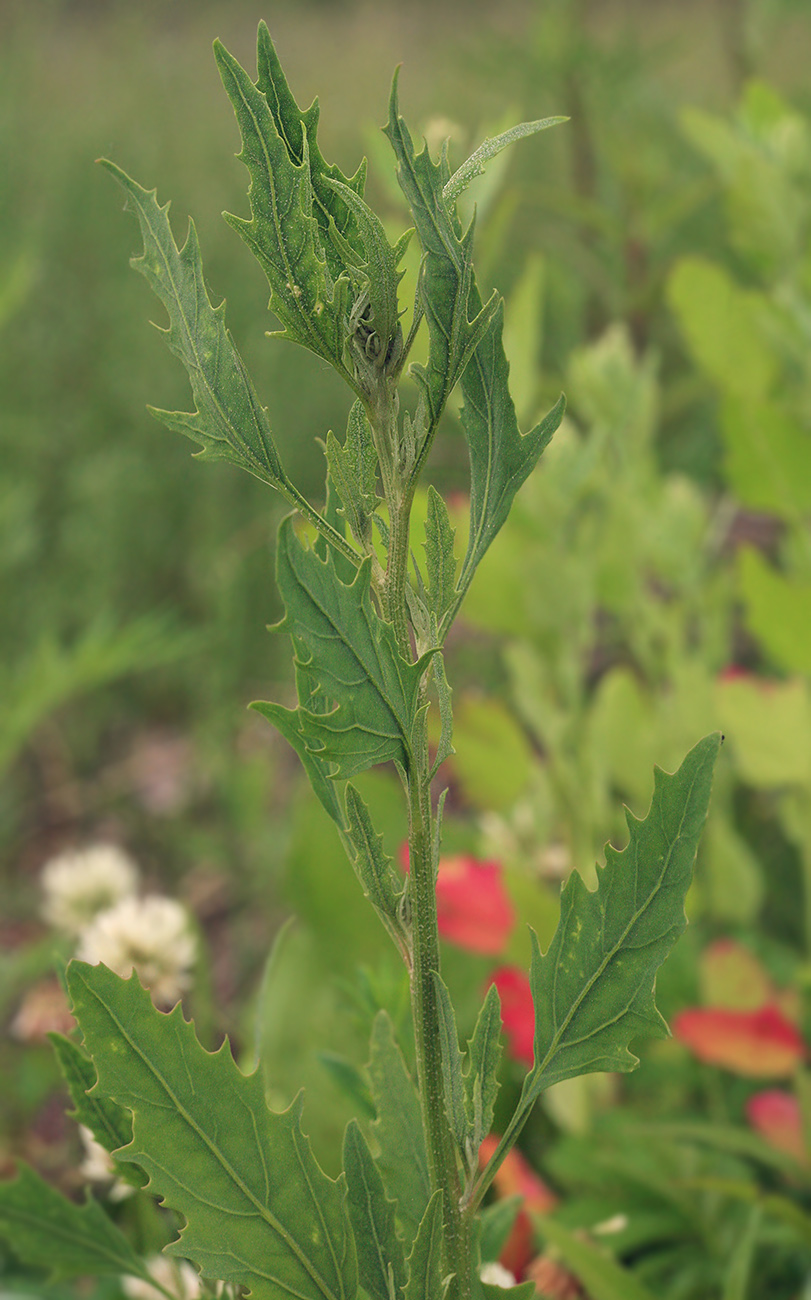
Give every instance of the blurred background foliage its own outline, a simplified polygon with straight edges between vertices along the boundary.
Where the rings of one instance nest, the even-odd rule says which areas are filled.
[[[671,770],[698,736],[719,726],[728,736],[690,906],[693,925],[659,981],[664,1013],[719,1000],[701,984],[702,953],[722,936],[743,944],[778,987],[793,990],[792,1024],[811,1043],[811,130],[811,16],[805,1],[504,0],[503,4],[286,2],[6,0],[0,11],[0,835],[0,1009],[12,1030],[0,1046],[0,1068],[13,1083],[0,1107],[0,1163],[20,1152],[70,1186],[71,1142],[54,1062],[39,1030],[19,1032],[20,1006],[53,966],[54,947],[39,917],[38,870],[61,847],[106,839],[127,845],[153,885],[184,898],[207,944],[190,1006],[213,1044],[228,1030],[244,1062],[263,1060],[273,1104],[285,1104],[306,1081],[310,1130],[329,1168],[347,1115],[367,1103],[361,1069],[373,1013],[385,1005],[408,1040],[407,992],[382,932],[364,911],[336,838],[300,781],[294,757],[245,704],[290,693],[287,647],[264,630],[279,614],[271,561],[280,505],[262,485],[228,467],[191,464],[189,448],[150,419],[144,405],[183,409],[187,381],[147,321],[157,308],[127,265],[138,232],[94,158],[108,155],[172,204],[176,236],[194,213],[213,295],[227,292],[229,325],[255,378],[288,470],[314,500],[323,492],[320,438],[343,427],[348,403],[335,378],[303,351],[267,342],[266,290],[220,212],[246,210],[236,131],[209,49],[215,35],[251,70],[257,19],[267,19],[300,103],[320,94],[322,151],[349,172],[368,154],[370,199],[398,234],[405,220],[381,124],[393,65],[401,62],[403,112],[434,148],[449,134],[455,159],[514,121],[563,112],[572,122],[501,156],[469,192],[477,206],[480,279],[504,290],[516,405],[525,427],[565,389],[570,413],[478,575],[448,649],[457,716],[446,831],[446,851],[497,859],[515,907],[546,943],[555,925],[559,879],[575,866],[589,876],[607,838],[623,842],[622,803],[646,811],[654,761]],[[811,1237],[809,1088],[800,1069],[788,1082],[804,1108],[806,1132],[782,1166],[744,1125],[751,1082],[668,1042],[643,1048],[644,1066],[617,1090],[586,1082],[538,1110],[525,1147],[565,1202],[559,1221],[576,1229],[627,1212],[637,1228],[604,1238],[605,1248],[658,1297],[803,1296]],[[469,1031],[492,961],[446,947],[462,1030]],[[432,478],[454,499],[467,488],[464,441],[452,410],[431,459]],[[363,791],[393,855],[405,836],[397,789],[385,771],[366,777]],[[529,947],[519,926],[503,959],[525,966]],[[404,301],[412,294],[418,253],[410,249]],[[507,1093],[521,1080],[515,1064],[504,1072]]]

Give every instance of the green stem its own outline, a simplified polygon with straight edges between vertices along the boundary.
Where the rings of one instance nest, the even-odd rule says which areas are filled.
[[[441,1053],[440,1020],[433,975],[440,970],[438,931],[432,841],[432,821],[427,773],[427,754],[418,754],[409,780],[410,821],[409,838],[410,882],[413,925],[413,965],[411,975],[411,993],[420,1098],[432,1191],[441,1188],[443,1192],[444,1244],[447,1271],[454,1275],[450,1293],[454,1300],[470,1300],[472,1286],[470,1222],[460,1211],[461,1190],[454,1139],[447,1119]]]

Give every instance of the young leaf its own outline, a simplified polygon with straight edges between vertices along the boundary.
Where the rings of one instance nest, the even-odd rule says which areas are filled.
[[[359,1278],[360,1284],[373,1300],[398,1300],[406,1277],[406,1264],[403,1246],[395,1227],[395,1204],[386,1197],[382,1180],[357,1121],[351,1120],[347,1126],[344,1140],[343,1161],[347,1187],[347,1207],[357,1245]]]
[[[472,258],[473,225],[463,236],[442,197],[442,189],[449,178],[446,158],[437,165],[431,160],[427,145],[417,156],[409,131],[399,112],[396,72],[391,91],[388,124],[383,128],[396,154],[398,181],[409,203],[423,250],[424,260],[420,275],[420,294],[429,328],[429,355],[427,369],[414,366],[414,373],[422,387],[427,407],[428,434],[422,450],[424,454],[449,395],[460,376],[473,350],[492,320],[498,305],[498,295],[494,292],[485,308],[470,295],[473,283]]]
[[[495,984],[491,984],[479,1013],[473,1035],[468,1044],[469,1067],[465,1079],[467,1112],[472,1123],[472,1145],[475,1152],[492,1128],[495,1102],[499,1088],[498,1071],[502,1050],[500,1038],[501,1024],[500,998]]]
[[[408,1263],[409,1271],[403,1300],[444,1300],[449,1280],[442,1277],[443,1231],[442,1202],[444,1193],[439,1188],[431,1198],[420,1223]]]
[[[359,258],[364,250],[352,211],[329,184],[331,180],[339,181],[359,196],[363,195],[366,170],[365,158],[352,178],[345,176],[337,166],[325,163],[315,137],[320,113],[317,98],[303,113],[291,93],[266,24],[260,20],[257,45],[257,86],[266,98],[276,129],[286,148],[291,162],[297,166],[308,160],[312,185],[313,211],[320,229],[321,238],[332,278],[337,279],[343,267],[338,240],[347,242]]]
[[[380,1011],[376,1017],[373,1028],[368,1073],[377,1115],[373,1128],[380,1150],[378,1164],[388,1196],[397,1200],[397,1212],[409,1243],[413,1242],[431,1196],[424,1138],[418,1097],[395,1039],[391,1021],[386,1012]]]
[[[441,1056],[446,1110],[449,1123],[463,1158],[468,1160],[471,1129],[465,1107],[465,1092],[462,1074],[462,1057],[459,1047],[454,1010],[448,990],[439,973],[434,970],[433,975],[439,1013]]]
[[[187,1219],[180,1238],[168,1252],[191,1259],[207,1276],[250,1288],[258,1300],[295,1296],[299,1300],[352,1300],[357,1287],[357,1264],[342,1182],[329,1179],[318,1166],[300,1126],[301,1098],[281,1115],[267,1110],[260,1072],[245,1077],[234,1063],[227,1040],[214,1055],[203,1050],[178,1004],[168,1016],[157,1011],[135,975],[125,981],[105,968],[72,961],[67,976],[73,1007],[98,1073],[100,1090],[133,1113],[133,1142],[123,1153],[143,1167],[151,1178],[150,1189]]]
[[[85,1051],[70,1039],[54,1031],[49,1036],[75,1108],[70,1116],[87,1128],[106,1151],[112,1153],[128,1145],[132,1139],[132,1113],[99,1093],[88,1094],[97,1084],[97,1073],[92,1061]],[[142,1170],[129,1162],[117,1162],[117,1171],[135,1185],[141,1187],[146,1180]]]
[[[717,732],[704,738],[690,751],[675,775],[654,769],[654,792],[648,816],[642,821],[625,810],[631,839],[622,853],[606,845],[606,866],[599,871],[597,891],[589,892],[576,872],[571,875],[562,893],[560,922],[547,954],[542,956],[535,934],[530,977],[535,1008],[535,1064],[525,1080],[518,1112],[524,1113],[543,1089],[558,1081],[593,1071],[628,1071],[639,1063],[629,1050],[629,1042],[640,1035],[665,1036],[669,1031],[654,1003],[655,975],[686,923],[684,905],[698,843],[707,816],[713,769],[722,739]]]
[[[350,410],[345,442],[342,446],[331,431],[327,434],[326,455],[330,479],[342,503],[344,515],[355,538],[368,551],[371,540],[371,518],[378,503],[376,491],[377,461],[370,427],[361,402],[357,399]]]
[[[456,585],[457,560],[454,551],[455,530],[451,524],[447,504],[432,485],[428,487],[428,507],[425,525],[425,545],[428,582],[427,592],[429,606],[436,616],[438,624],[441,620],[453,601]]]
[[[251,221],[225,213],[226,220],[239,233],[263,268],[271,289],[270,307],[284,327],[282,336],[301,344],[331,363],[350,384],[354,382],[342,362],[348,283],[345,278],[334,279],[328,269],[314,210],[307,132],[302,133],[302,160],[297,164],[279,133],[268,100],[233,56],[217,41],[213,47],[223,84],[233,106],[244,144],[240,156],[250,175],[249,197],[252,215]]]
[[[167,215],[169,205],[160,208],[154,191],[145,190],[112,163],[102,159],[102,165],[114,176],[126,193],[128,205],[138,217],[144,242],[144,254],[131,260],[131,265],[143,274],[169,313],[170,325],[166,332],[168,346],[182,361],[188,372],[197,409],[193,413],[169,412],[149,408],[160,421],[202,445],[203,450],[196,454],[204,459],[224,459],[234,463],[279,490],[289,483],[272,439],[266,411],[261,405],[224,321],[224,302],[213,309],[206,289],[195,227],[190,220],[187,240],[181,250],[176,246]]]
[[[435,757],[430,774],[431,780],[447,758],[455,753],[452,742],[453,728],[452,691],[447,679],[443,652],[439,651],[433,661],[433,676],[437,691],[441,729]],[[432,617],[432,639],[437,640],[436,619]]]
[[[519,124],[492,138],[488,137],[447,181],[443,189],[443,197],[448,204],[452,204],[476,176],[483,174],[487,163],[506,147],[520,139],[569,120],[566,116],[555,116]]]
[[[407,953],[410,941],[400,918],[400,904],[405,886],[402,878],[394,867],[392,860],[383,850],[383,837],[375,832],[368,809],[355,787],[348,783],[345,792],[347,823],[347,837],[354,851],[353,866],[364,891],[399,947]]]
[[[410,762],[410,741],[416,713],[420,680],[433,651],[413,665],[400,657],[392,627],[380,619],[372,608],[370,592],[370,558],[364,560],[352,585],[347,586],[338,579],[331,554],[325,562],[297,540],[290,516],[280,526],[277,553],[277,581],[287,612],[275,630],[290,632],[296,651],[297,679],[300,672],[308,687],[308,699],[299,701],[298,720],[307,748],[321,760],[335,764],[332,776],[347,777],[392,758],[407,768]],[[335,705],[330,712],[316,712],[311,703],[316,696]]]
[[[0,1183],[0,1235],[7,1239],[16,1256],[22,1263],[50,1269],[53,1280],[74,1278],[87,1275],[128,1275],[149,1283],[154,1281],[121,1232],[112,1222],[98,1203],[89,1197],[84,1205],[75,1204],[49,1185],[27,1166],[20,1164],[16,1179]]]

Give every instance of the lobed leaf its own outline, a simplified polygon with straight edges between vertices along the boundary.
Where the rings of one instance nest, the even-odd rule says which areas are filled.
[[[374,1022],[368,1071],[371,1090],[377,1114],[372,1130],[381,1150],[377,1160],[387,1194],[397,1201],[397,1212],[409,1243],[414,1241],[431,1196],[426,1152],[418,1096],[394,1037],[393,1025],[386,1012],[380,1011]]]
[[[191,1259],[207,1276],[250,1288],[258,1300],[295,1296],[299,1300],[348,1300],[356,1295],[357,1267],[354,1243],[346,1212],[343,1180],[333,1181],[318,1166],[300,1126],[301,1098],[281,1115],[268,1111],[260,1072],[245,1077],[233,1062],[227,1040],[214,1055],[203,1050],[178,1004],[168,1016],[157,1011],[135,975],[125,981],[105,968],[72,961],[67,976],[74,1011],[98,1073],[100,1090],[133,1113],[133,1141],[122,1154],[141,1165],[151,1177],[150,1189],[187,1219],[180,1238],[168,1251]]]
[[[367,806],[353,785],[347,784],[345,792],[347,823],[346,836],[349,842],[346,847],[355,851],[348,854],[365,894],[373,905],[395,941],[405,954],[409,951],[410,939],[400,915],[400,907],[405,887],[402,877],[395,869],[391,858],[384,852],[382,835],[376,834]]]
[[[100,1205],[89,1196],[84,1205],[77,1205],[48,1184],[26,1165],[20,1165],[15,1179],[0,1183],[0,1235],[7,1239],[16,1257],[24,1264],[47,1268],[53,1280],[102,1275],[128,1275],[154,1285],[154,1281],[121,1232],[108,1217]]]
[[[639,1063],[629,1050],[629,1042],[640,1035],[665,1036],[669,1031],[654,1002],[655,975],[686,923],[684,904],[699,840],[707,814],[714,765],[722,739],[717,732],[704,738],[690,751],[675,775],[654,769],[654,792],[648,816],[642,821],[625,810],[631,839],[622,853],[606,845],[606,866],[598,872],[598,889],[588,892],[579,874],[573,872],[562,893],[560,922],[547,954],[543,957],[534,933],[530,979],[535,1010],[534,1066],[525,1080],[519,1110],[523,1114],[543,1089],[558,1081],[593,1071],[628,1071]]]
[[[304,346],[331,363],[348,382],[353,382],[342,361],[345,338],[348,282],[344,276],[333,277],[329,270],[315,214],[307,129],[301,129],[300,162],[288,146],[289,134],[280,135],[268,98],[218,40],[213,49],[223,83],[235,112],[242,138],[242,150],[239,155],[250,175],[249,197],[252,216],[250,221],[225,213],[226,220],[240,234],[264,270],[271,289],[270,307],[283,325],[283,336]]]
[[[171,429],[184,434],[202,446],[201,458],[228,460],[279,490],[290,485],[275,447],[265,409],[260,404],[242,360],[224,323],[224,302],[213,309],[205,284],[195,225],[190,220],[187,240],[181,250],[175,243],[167,216],[169,204],[159,207],[155,191],[146,191],[113,163],[101,159],[103,166],[114,176],[127,194],[127,205],[138,217],[144,242],[144,254],[131,260],[132,266],[143,274],[166,308],[171,323],[165,332],[170,350],[181,359],[188,372],[197,409],[191,413],[161,411],[150,407],[153,414]]]
[[[358,1249],[359,1282],[373,1300],[398,1300],[406,1278],[406,1264],[403,1246],[395,1228],[395,1204],[386,1197],[382,1180],[365,1139],[356,1121],[351,1119],[346,1129],[343,1151],[343,1162],[348,1192],[347,1199],[348,1211]]]
[[[324,560],[297,540],[290,516],[280,526],[277,553],[277,583],[287,611],[275,630],[290,632],[296,652],[297,686],[299,695],[298,726],[307,749],[321,761],[333,764],[330,776],[349,777],[374,765],[392,759],[408,767],[421,678],[433,652],[429,652],[413,665],[400,657],[393,628],[378,617],[371,604],[369,557],[362,563],[351,586],[339,580],[331,554]],[[274,706],[263,706],[262,711],[276,721]]]

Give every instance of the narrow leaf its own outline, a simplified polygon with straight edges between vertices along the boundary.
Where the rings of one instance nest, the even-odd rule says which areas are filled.
[[[551,1218],[543,1217],[536,1220],[539,1230],[561,1256],[567,1266],[584,1286],[592,1300],[654,1300],[654,1296],[637,1278],[635,1274],[624,1268],[597,1246],[577,1232],[571,1230]]]
[[[168,1016],[158,1012],[134,975],[126,982],[105,968],[72,961],[66,975],[74,1009],[99,1076],[99,1089],[133,1112],[133,1141],[123,1154],[140,1164],[151,1177],[150,1190],[186,1218],[186,1227],[168,1252],[191,1259],[207,1276],[246,1287],[260,1300],[294,1296],[299,1300],[344,1300],[355,1296],[357,1273],[354,1245],[346,1215],[343,1184],[329,1179],[318,1166],[300,1126],[301,1098],[281,1115],[267,1110],[260,1072],[244,1076],[234,1063],[227,1040],[214,1055],[203,1050],[178,1004]]]
[[[341,198],[329,185],[330,180],[338,181],[349,187],[356,195],[362,196],[365,182],[366,164],[363,159],[353,178],[347,177],[335,164],[327,164],[321,154],[316,137],[319,114],[317,98],[305,112],[300,109],[290,90],[266,24],[260,20],[257,45],[257,87],[265,96],[277,131],[294,165],[302,165],[306,155],[309,165],[313,199],[313,211],[320,229],[321,239],[332,276],[337,279],[343,265],[338,249],[339,241],[346,241],[360,256],[363,247],[357,231],[354,215]]]
[[[408,1262],[409,1271],[403,1300],[444,1300],[449,1280],[442,1278],[443,1231],[442,1206],[444,1193],[438,1188],[431,1198],[420,1224]]]
[[[357,1121],[351,1120],[347,1127],[344,1140],[343,1160],[348,1192],[347,1207],[357,1245],[359,1278],[360,1284],[374,1300],[397,1300],[405,1283],[406,1265],[403,1246],[395,1228],[395,1204],[386,1197],[382,1180]]]
[[[130,1111],[118,1105],[97,1091],[88,1096],[89,1091],[95,1088],[98,1080],[95,1066],[87,1053],[72,1040],[55,1032],[49,1036],[75,1108],[70,1116],[86,1127],[105,1150],[112,1154],[132,1141],[132,1116]],[[135,1186],[142,1186],[146,1180],[142,1170],[131,1163],[116,1161],[118,1172]]]
[[[699,840],[707,816],[713,769],[722,739],[717,732],[704,738],[690,752],[675,775],[654,769],[654,792],[648,816],[642,821],[625,810],[631,839],[622,853],[606,845],[606,867],[598,871],[598,889],[590,893],[575,871],[562,892],[560,921],[547,955],[542,956],[535,934],[530,977],[535,1008],[534,1066],[525,1080],[519,1110],[523,1114],[543,1089],[558,1081],[593,1071],[628,1071],[639,1063],[629,1050],[630,1041],[642,1035],[665,1037],[669,1031],[654,1003],[655,974],[686,925],[684,904]]]
[[[750,1295],[750,1284],[757,1240],[763,1214],[763,1206],[755,1204],[750,1211],[745,1228],[734,1249],[728,1264],[721,1300],[746,1300]]]
[[[371,540],[371,518],[378,503],[376,491],[377,461],[371,430],[361,402],[357,400],[350,409],[345,442],[342,446],[331,431],[327,434],[326,455],[330,479],[343,506],[343,512],[353,534],[368,551]]]
[[[455,752],[452,742],[453,729],[452,690],[447,679],[443,652],[438,652],[433,661],[433,675],[437,693],[441,727],[437,749],[431,772],[431,780],[443,762]],[[436,620],[432,619],[433,640],[437,638]]]
[[[428,486],[428,506],[425,527],[426,568],[428,579],[428,602],[439,623],[453,601],[456,585],[456,575],[458,564],[454,551],[455,530],[451,524],[447,504],[433,486]]]
[[[393,1026],[387,1013],[380,1011],[374,1022],[368,1071],[371,1089],[377,1115],[373,1130],[380,1149],[378,1163],[387,1193],[397,1201],[398,1215],[409,1243],[414,1240],[430,1199],[430,1184],[418,1096],[394,1037]]]
[[[268,100],[232,55],[217,41],[213,48],[223,84],[233,106],[242,137],[241,157],[250,175],[251,222],[225,213],[227,222],[239,233],[263,268],[271,289],[270,306],[284,327],[284,336],[325,358],[351,383],[342,361],[344,339],[347,281],[334,280],[328,269],[314,210],[307,134],[302,135],[302,159],[297,164],[280,135]]]
[[[462,1074],[462,1057],[459,1047],[455,1016],[449,992],[439,973],[434,970],[433,975],[439,1014],[441,1058],[446,1111],[449,1123],[463,1158],[469,1163],[469,1150],[471,1131],[465,1107],[465,1092]]]
[[[169,412],[152,409],[152,413],[166,425],[202,445],[202,459],[227,459],[275,488],[287,487],[288,481],[272,439],[266,410],[261,406],[241,358],[224,323],[224,302],[213,309],[206,289],[196,231],[192,220],[183,249],[176,246],[167,215],[169,206],[159,207],[155,192],[144,189],[113,164],[103,159],[102,164],[116,179],[127,194],[127,205],[138,216],[144,243],[144,254],[131,260],[131,265],[143,274],[168,311],[170,326],[165,332],[169,348],[187,368],[197,409],[193,413]]]
[[[404,928],[400,913],[400,906],[405,887],[402,877],[395,867],[391,858],[383,851],[383,837],[375,832],[367,806],[353,785],[347,784],[345,792],[347,823],[347,836],[354,853],[349,855],[361,886],[401,950],[408,953],[411,938]]]
[[[469,1069],[465,1079],[467,1111],[473,1127],[472,1144],[476,1150],[492,1128],[495,1102],[499,1088],[498,1072],[502,1051],[500,1036],[501,1028],[501,1011],[498,990],[495,984],[491,984],[479,1013],[473,1035],[468,1044]]]
[[[70,1201],[25,1165],[20,1165],[15,1179],[0,1183],[0,1236],[6,1238],[21,1263],[49,1269],[53,1280],[90,1276],[125,1274],[151,1283],[153,1280],[124,1237],[97,1202],[90,1198],[82,1206]]]
[[[416,714],[420,682],[432,651],[413,665],[400,657],[392,627],[380,619],[372,608],[370,592],[370,559],[364,560],[352,585],[345,585],[337,576],[331,555],[324,561],[298,541],[289,516],[280,525],[277,553],[277,581],[287,612],[275,630],[289,632],[294,640],[297,671],[308,685],[308,699],[299,701],[298,718],[307,748],[321,760],[334,764],[333,776],[348,777],[391,758],[408,767],[410,760],[410,739]],[[318,696],[331,711],[316,712],[311,702]]]
[[[543,119],[519,124],[494,137],[488,137],[447,181],[443,189],[443,197],[447,203],[453,203],[476,176],[483,174],[487,163],[506,147],[520,139],[569,120],[566,116],[554,116]]]

